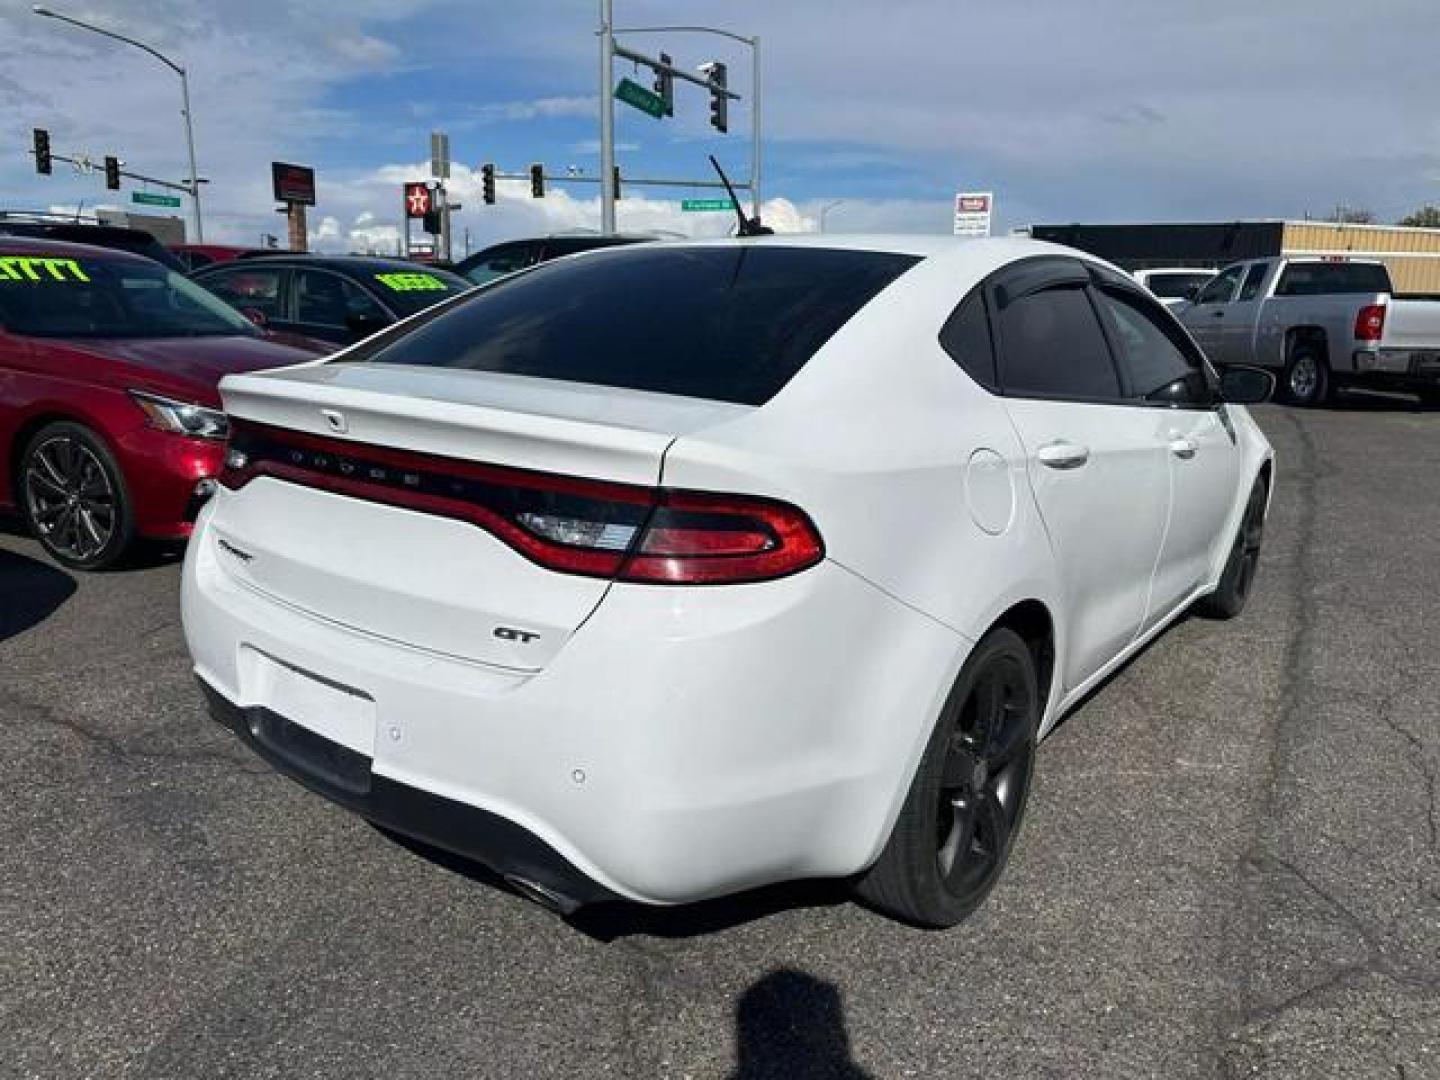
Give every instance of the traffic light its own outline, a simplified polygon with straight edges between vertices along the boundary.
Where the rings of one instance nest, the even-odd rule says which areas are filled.
[[[120,163],[117,157],[107,155],[104,160],[104,167],[106,188],[110,190],[119,190],[121,186]]]
[[[718,131],[725,134],[728,130],[728,98],[725,92],[727,87],[727,67],[723,62],[712,61],[699,68],[707,77],[712,86],[710,110],[710,124]]]
[[[487,205],[494,205],[496,201],[495,176],[495,166],[490,163],[482,164],[482,192],[483,202]]]
[[[619,165],[613,166],[613,197],[617,199],[621,198],[621,174]]]
[[[530,176],[532,196],[536,198],[544,197],[545,193],[545,181],[543,169],[543,164],[535,163],[530,166]]]
[[[422,218],[423,230],[428,233],[434,235],[439,235],[441,231],[441,211],[437,208],[432,208],[424,213]]]
[[[657,69],[653,86],[654,93],[663,100],[665,116],[673,116],[674,112],[673,101],[673,77],[669,70]],[[672,65],[672,58],[662,51],[659,55],[660,62],[664,65]]]
[[[36,128],[33,132],[33,149],[36,170],[38,174],[48,175],[52,173],[52,163],[49,134],[47,130]]]

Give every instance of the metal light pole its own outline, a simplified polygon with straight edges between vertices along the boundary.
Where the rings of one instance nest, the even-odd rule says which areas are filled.
[[[823,234],[825,231],[825,224],[826,214],[831,210],[843,204],[845,200],[834,200],[822,206],[819,212],[819,232]]]
[[[180,76],[182,91],[182,114],[185,120],[187,149],[189,166],[189,181],[188,188],[192,201],[193,218],[197,243],[204,240],[199,188],[199,181],[196,163],[186,69],[151,46],[124,35],[55,11],[37,3],[31,8],[35,14],[67,23],[136,47],[155,57]]]
[[[600,0],[600,23],[601,53],[600,57],[601,167],[599,180],[601,197],[601,234],[607,236],[615,234],[616,226],[615,194],[613,184],[615,159],[613,133],[614,129],[614,101],[610,83],[613,76],[613,0]]]

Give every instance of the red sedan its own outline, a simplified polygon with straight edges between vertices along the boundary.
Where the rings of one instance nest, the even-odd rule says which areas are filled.
[[[216,386],[223,375],[310,360],[315,352],[261,331],[209,292],[152,260],[112,250],[58,242],[0,239],[0,506],[16,507],[40,543],[61,563],[79,569],[96,569],[115,563],[138,537],[178,539],[189,535],[194,517],[220,470],[228,428]]]

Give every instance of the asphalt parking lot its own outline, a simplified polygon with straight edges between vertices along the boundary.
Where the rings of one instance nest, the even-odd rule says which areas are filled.
[[[119,573],[72,577],[13,531],[0,536],[0,1077],[284,1077],[589,1076],[1440,1077],[1440,875],[1436,794],[1440,757],[1440,416],[1397,399],[1353,399],[1330,411],[1257,410],[1277,450],[1279,479],[1257,591],[1245,616],[1229,625],[1190,618],[1172,629],[1070,717],[1042,748],[1029,818],[1012,867],[985,908],[954,932],[927,934],[883,921],[826,887],[798,886],[667,913],[618,910],[571,925],[496,887],[483,873],[408,848],[269,771],[204,716],[181,639],[174,558]]]

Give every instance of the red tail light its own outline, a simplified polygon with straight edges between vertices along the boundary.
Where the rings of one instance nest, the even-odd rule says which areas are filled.
[[[824,558],[823,542],[807,514],[789,504],[759,497],[694,492],[575,478],[344,441],[232,419],[231,438],[220,483],[234,491],[262,475],[363,499],[465,521],[486,530],[540,566],[562,572],[657,584],[728,584],[769,580],[807,569]]]
[[[1386,311],[1385,305],[1378,304],[1364,305],[1357,313],[1354,325],[1354,336],[1357,340],[1373,342],[1380,340],[1383,333]]]

